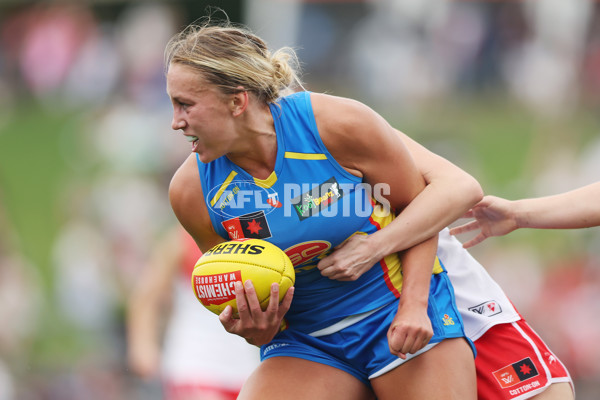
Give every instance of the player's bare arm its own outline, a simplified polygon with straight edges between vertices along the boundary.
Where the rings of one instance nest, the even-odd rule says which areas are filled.
[[[470,175],[444,158],[433,153],[400,131],[394,130],[401,138],[426,182],[427,186],[416,196],[398,216],[394,222],[376,234],[380,238],[379,243],[389,246],[387,254],[404,250],[433,236],[458,218],[471,207],[481,200],[483,194],[480,184]],[[376,253],[385,249],[381,246],[376,246],[370,238],[371,249],[368,253],[373,256],[365,260],[353,250],[370,244],[361,243],[366,241],[366,237],[355,235],[343,244],[344,251],[339,254],[339,262],[348,264],[343,267],[354,266],[352,274],[335,276],[336,279],[357,279],[364,270],[368,269],[382,254]],[[325,259],[324,264],[334,261],[330,259]]]
[[[567,192],[545,197],[519,200],[515,200],[515,211],[518,228],[559,229],[574,229],[600,226],[600,185],[600,181]]]
[[[392,208],[391,212],[404,209],[425,187],[425,182],[399,135],[383,118],[366,106],[358,102],[324,95],[312,95],[313,107],[318,128],[325,145],[340,164],[350,172],[362,177],[373,187],[378,183],[389,183],[389,192],[383,194]],[[405,251],[403,258],[403,294],[396,317],[390,328],[390,351],[404,358],[404,351],[418,349],[431,338],[433,332],[426,312],[430,278],[437,248],[437,237],[433,237]],[[393,245],[379,240],[376,232],[363,240],[365,254],[374,249],[370,256],[380,258],[393,252]],[[326,275],[330,269],[336,273],[336,263],[329,265],[322,262],[318,265]],[[365,267],[370,268],[377,259],[372,259],[370,264]]]
[[[382,117],[366,106],[353,100],[324,95],[313,94],[312,97],[319,131],[326,146],[338,162],[349,172],[360,177],[364,177],[366,182],[371,183],[378,197],[384,200],[384,206],[390,207],[397,212],[407,206],[425,186],[422,178],[405,146],[393,129]],[[389,227],[368,237],[356,235],[349,239],[343,246],[361,246],[367,250],[364,255],[348,254],[335,259],[336,262],[345,264],[342,268],[350,268],[351,264],[355,270],[345,275],[332,275],[333,279],[356,279],[376,262],[385,256],[403,249],[397,249],[392,239],[380,234]],[[320,264],[319,268],[328,266],[334,259]],[[383,186],[374,187],[378,183],[384,183]]]
[[[215,232],[210,219],[209,212],[205,203],[204,196],[196,163],[196,156],[193,152],[179,168],[174,175],[171,181],[169,189],[169,199],[173,210],[180,223],[194,239],[203,252],[225,240]]]
[[[468,248],[476,245],[489,237],[505,235],[519,228],[554,229],[576,229],[600,226],[600,204],[597,200],[600,196],[600,181],[570,191],[550,196],[517,200],[513,201],[494,196],[487,196],[464,215],[465,218],[474,218],[473,220],[450,230],[451,234],[459,234],[476,230],[480,230],[476,236],[464,243],[463,247]]]

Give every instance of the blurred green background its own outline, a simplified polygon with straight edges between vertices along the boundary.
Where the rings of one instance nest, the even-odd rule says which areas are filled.
[[[600,179],[600,14],[598,2],[579,0],[570,2],[542,1],[309,1],[90,1],[0,1],[0,322],[0,399],[161,398],[158,382],[142,382],[129,372],[125,358],[124,306],[137,276],[143,272],[151,248],[174,220],[165,195],[170,177],[190,148],[170,131],[170,104],[164,90],[162,53],[169,36],[204,14],[207,4],[222,7],[231,20],[246,23],[274,47],[295,46],[302,61],[306,89],[357,98],[375,108],[395,126],[471,173],[480,181],[486,193],[511,198],[541,196],[571,189]],[[600,230],[574,231],[522,231],[486,241],[472,251],[508,293],[525,316],[568,367],[577,383],[579,399],[596,399],[600,393],[600,321]]]

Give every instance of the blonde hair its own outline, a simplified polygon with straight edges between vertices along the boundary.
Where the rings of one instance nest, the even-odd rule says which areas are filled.
[[[168,42],[165,52],[166,72],[171,64],[184,64],[197,70],[206,81],[217,86],[225,93],[235,93],[240,91],[239,86],[256,95],[259,100],[273,104],[280,96],[297,87],[302,87],[297,71],[299,69],[298,60],[293,49],[286,47],[271,53],[263,40],[242,26],[234,26],[229,20],[215,24],[209,18],[201,24],[191,24]]]

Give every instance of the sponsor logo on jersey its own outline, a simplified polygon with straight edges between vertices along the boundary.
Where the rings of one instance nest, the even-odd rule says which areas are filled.
[[[331,205],[337,202],[344,194],[335,177],[331,177],[330,179],[311,190],[299,196],[292,199],[291,203],[299,218],[302,221],[317,214]]]
[[[242,215],[238,217],[229,219],[222,222],[222,225],[232,240],[246,238],[250,238],[263,239],[272,237],[272,234],[268,224],[264,210],[260,210],[252,213]]]
[[[291,345],[288,343],[274,343],[264,348],[264,350],[262,350],[262,355],[264,356],[266,355],[273,350],[277,349],[278,348],[285,347]]]
[[[306,242],[298,243],[284,250],[290,259],[295,268],[316,258],[319,259],[325,256],[331,247],[331,243],[326,241],[308,241]],[[309,269],[315,268],[316,263],[312,262]]]
[[[444,326],[452,326],[455,324],[452,317],[451,318],[448,314],[444,314],[443,318],[443,322]]]
[[[468,308],[469,311],[485,316],[490,317],[498,314],[502,312],[501,307],[496,301],[493,300],[474,306]]]
[[[202,276],[194,276],[194,287],[197,296],[203,305],[217,304],[222,304],[234,299],[235,299],[235,281],[241,281],[241,271],[235,271],[226,273]]]
[[[539,374],[534,364],[531,359],[527,357],[515,363],[506,366],[492,373],[502,388],[506,388],[510,387],[539,375]]]

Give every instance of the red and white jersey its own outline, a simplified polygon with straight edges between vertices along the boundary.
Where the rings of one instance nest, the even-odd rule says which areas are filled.
[[[454,289],[456,303],[464,323],[465,333],[471,340],[475,341],[494,325],[513,322],[522,318],[499,285],[494,280],[480,263],[464,248],[459,240],[449,234],[447,227],[440,233],[437,256],[447,271],[449,277]]]

